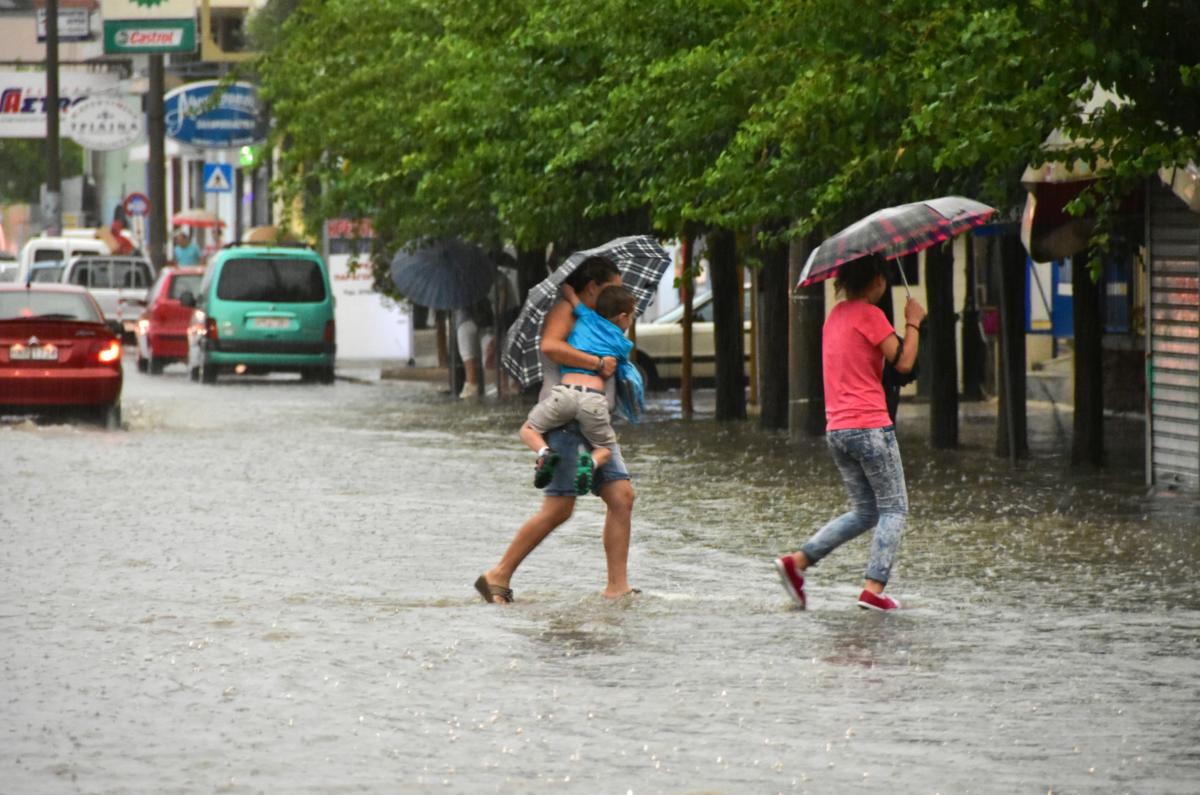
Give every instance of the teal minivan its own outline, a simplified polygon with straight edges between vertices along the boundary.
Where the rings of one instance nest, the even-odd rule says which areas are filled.
[[[318,254],[310,249],[272,246],[232,245],[217,252],[210,260],[197,295],[181,294],[180,303],[197,309],[188,328],[188,366],[192,379],[214,384],[221,373],[256,374],[279,371],[299,373],[304,380],[333,384],[336,350],[334,303],[327,267]]]

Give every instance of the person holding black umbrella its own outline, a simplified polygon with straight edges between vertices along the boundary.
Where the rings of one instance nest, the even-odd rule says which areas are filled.
[[[553,531],[572,516],[576,498],[575,472],[577,454],[587,443],[576,422],[547,432],[546,443],[560,458],[560,463],[551,481],[546,485],[541,509],[519,528],[497,565],[477,577],[475,587],[485,601],[492,603],[512,603],[514,594],[509,584],[514,573],[528,555]],[[614,442],[608,462],[594,471],[592,489],[605,503],[607,508],[603,534],[607,568],[607,583],[602,595],[608,598],[618,598],[636,591],[629,586],[627,569],[634,495],[630,477],[618,445]],[[579,351],[566,341],[575,323],[571,304],[560,298],[547,313],[539,347],[541,353],[552,365],[544,368],[542,399],[561,381],[560,366],[590,370],[607,381],[606,393],[616,393],[612,377],[616,369],[616,359]],[[602,255],[592,255],[583,260],[565,280],[573,288],[581,303],[594,310],[599,294],[606,286],[622,284],[622,273],[614,262]]]
[[[839,546],[874,528],[864,585],[857,604],[864,609],[887,611],[901,607],[898,601],[883,593],[896,558],[909,507],[902,463],[881,379],[885,358],[902,374],[910,372],[917,359],[919,327],[926,313],[920,303],[909,297],[904,310],[907,333],[902,344],[886,315],[875,305],[889,288],[882,254],[873,254],[844,263],[837,270],[836,286],[846,297],[831,310],[823,329],[823,364],[827,420],[826,439],[850,498],[850,510],[826,524],[797,552],[777,558],[774,563],[786,592],[802,610],[806,605],[805,571]]]

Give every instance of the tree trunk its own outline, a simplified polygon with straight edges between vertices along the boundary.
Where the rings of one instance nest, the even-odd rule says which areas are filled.
[[[929,358],[931,370],[930,419],[930,439],[933,449],[953,449],[958,447],[958,383],[956,337],[956,319],[953,294],[953,249],[950,244],[929,248],[926,253],[926,284],[928,317],[925,322],[929,337]]]
[[[773,245],[764,251],[764,264],[758,276],[758,294],[752,298],[758,302],[757,324],[760,425],[765,429],[786,429],[788,425],[788,364],[789,360],[788,327],[789,292],[788,243],[782,242]]]
[[[977,280],[976,255],[980,242],[972,236],[967,240],[966,251],[965,283],[966,292],[962,314],[961,337],[962,361],[962,399],[968,401],[982,401],[984,397],[983,385],[985,380],[986,360],[986,344],[980,329],[980,315],[977,303]]]
[[[790,435],[793,440],[824,434],[825,422],[822,358],[822,332],[825,319],[825,288],[823,282],[804,288],[795,287],[809,253],[819,242],[810,237],[802,240],[793,240],[789,248],[789,266],[788,283],[791,299],[789,303],[789,421]]]
[[[734,233],[727,230],[718,230],[710,233],[708,247],[713,298],[714,342],[716,365],[716,401],[715,418],[719,421],[742,420],[746,418],[745,378],[743,332],[740,309],[736,241]]]
[[[1002,370],[996,445],[996,456],[1007,457],[1014,461],[1028,457],[1026,401],[1026,358],[1024,296],[1026,254],[1017,234],[1000,236],[998,262],[994,263],[998,269],[1001,318],[1000,339]]]
[[[695,242],[691,234],[685,234],[682,241],[683,267],[680,290],[684,308],[682,320],[681,401],[681,410],[684,417],[689,419],[694,416],[693,365],[693,319],[694,277],[692,272]]]
[[[1072,262],[1072,280],[1075,357],[1074,411],[1071,462],[1073,466],[1104,466],[1103,401],[1103,355],[1099,284],[1093,280],[1086,255],[1081,255]]]
[[[516,261],[518,288],[518,304],[523,305],[530,290],[544,279],[547,275],[545,251],[521,249],[517,253]]]

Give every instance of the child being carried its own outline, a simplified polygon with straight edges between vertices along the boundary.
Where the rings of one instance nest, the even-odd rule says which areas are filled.
[[[597,371],[563,366],[561,383],[554,387],[546,398],[533,407],[520,431],[520,438],[538,454],[534,485],[541,489],[551,482],[560,456],[546,445],[544,433],[577,420],[582,435],[593,448],[593,452],[580,451],[576,480],[576,493],[582,495],[591,488],[592,472],[608,463],[617,440],[612,425],[605,389],[605,380]],[[564,298],[572,305],[576,323],[566,341],[575,349],[602,358],[617,359],[618,374],[635,382],[640,401],[640,378],[628,358],[634,344],[625,337],[634,317],[635,299],[629,289],[616,285],[607,286],[598,294],[595,312],[580,302],[576,293],[568,284],[561,287]]]

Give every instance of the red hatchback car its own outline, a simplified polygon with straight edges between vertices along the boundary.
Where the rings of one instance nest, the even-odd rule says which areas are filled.
[[[160,374],[167,363],[187,360],[188,354],[187,328],[195,309],[182,304],[179,299],[186,293],[197,294],[205,269],[197,267],[168,267],[163,269],[147,296],[147,307],[138,320],[137,329],[138,371]]]
[[[72,285],[38,284],[34,285],[0,285],[0,413],[35,414],[77,407],[108,428],[120,427],[120,400],[123,376],[121,362],[122,351],[119,336],[106,323],[98,304],[84,288]]]

